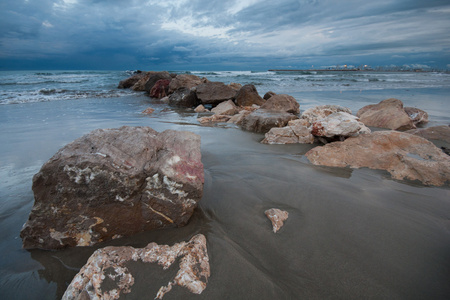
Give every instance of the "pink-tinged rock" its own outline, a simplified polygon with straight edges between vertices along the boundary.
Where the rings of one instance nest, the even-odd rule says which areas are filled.
[[[201,294],[206,287],[210,274],[210,268],[205,236],[199,233],[189,241],[178,243],[172,246],[162,245],[151,243],[144,248],[134,248],[129,246],[117,247],[105,247],[95,251],[69,285],[62,298],[64,300],[97,299],[119,299],[131,293],[136,277],[144,274],[131,271],[150,263],[155,263],[162,266],[165,271],[179,258],[179,269],[173,279],[166,286],[162,286],[156,295],[151,295],[149,299],[161,299],[176,285],[187,288],[191,293]],[[148,278],[148,285],[152,286],[152,279]],[[128,267],[133,263],[133,268]]]
[[[450,143],[450,126],[446,125],[441,125],[443,126],[437,126],[425,128],[409,130],[405,132],[408,133],[420,136],[427,139],[428,140],[443,141],[449,143]]]
[[[415,125],[422,125],[428,123],[428,114],[424,111],[420,109],[412,107],[405,107],[404,109],[406,113],[407,113],[414,124]]]
[[[201,78],[195,75],[189,74],[180,74],[173,78],[169,85],[169,94],[174,93],[177,89],[181,88],[185,88],[190,89],[195,87],[203,83],[207,82],[209,81],[205,78]]]
[[[157,98],[159,99],[167,96],[168,94],[168,88],[171,80],[167,79],[159,79],[154,85],[150,91],[150,97]]]
[[[232,116],[231,117],[227,122],[228,123],[237,124],[235,125],[240,125],[245,117],[246,116],[252,112],[249,110],[243,109],[236,114]]]
[[[198,113],[208,112],[210,111],[203,106],[204,105],[200,105],[198,106],[193,110]]]
[[[123,236],[133,235],[138,232],[161,228],[182,226],[187,223],[202,196],[204,178],[200,147],[200,136],[190,132],[169,130],[160,133],[148,127],[124,127],[116,129],[97,129],[60,149],[41,169],[33,178],[34,205],[29,217],[21,232],[24,248],[56,249],[71,246],[90,246],[100,242]]]
[[[148,79],[145,83],[145,87],[144,88],[146,92],[151,93],[152,89],[159,80],[167,80],[170,82],[172,79],[172,77],[169,72],[165,71],[161,71],[163,72],[151,72],[149,75]]]
[[[380,103],[373,105],[368,105],[360,109],[357,113],[357,115],[363,123],[367,126],[392,129],[395,130],[405,130],[417,128],[411,118],[405,111],[402,101],[394,98],[390,98],[382,101]]]
[[[202,124],[215,123],[219,123],[223,122],[224,123],[229,121],[231,117],[227,115],[214,115],[210,116],[207,116],[196,119]]]
[[[265,134],[265,138],[260,143],[267,144],[290,144],[297,143],[310,144],[314,143],[314,137],[311,133],[311,129],[307,127],[308,123],[305,120],[300,119],[289,122],[287,126],[281,128],[275,127],[270,129],[270,131]]]
[[[222,102],[229,100],[233,100],[236,95],[236,90],[226,85],[222,82],[207,82],[201,84],[196,87],[196,91],[198,99],[200,100],[202,104],[210,104],[215,106]]]
[[[316,147],[307,152],[306,156],[313,164],[340,167],[345,167],[358,168],[365,167],[373,169],[379,169],[388,171],[394,179],[403,180],[401,179],[418,180],[427,185],[439,186],[443,185],[450,180],[450,158],[432,143],[421,137],[406,133],[391,131],[378,131],[369,134],[365,134],[355,137],[351,137],[342,142],[335,142],[322,146]]]
[[[357,135],[361,133],[371,133],[370,129],[365,126],[358,118],[352,115],[345,112],[337,112],[327,116],[323,119],[315,121],[312,125],[311,133],[315,136],[324,137],[336,137],[334,136],[347,137]]]
[[[229,84],[227,85],[236,91],[239,91],[242,87],[242,85],[238,83],[230,82],[232,83]]]
[[[261,106],[265,101],[262,97],[260,97],[254,85],[245,85],[237,92],[236,99],[236,104],[239,106],[250,106],[254,104]]]
[[[267,211],[266,209],[265,214],[269,219],[272,223],[273,228],[273,232],[275,233],[280,230],[284,223],[288,218],[289,214],[287,211],[280,210],[280,209],[273,208],[268,210]]]
[[[146,114],[152,114],[155,110],[152,108],[150,107],[146,109],[141,113]]]
[[[345,107],[344,107],[337,105],[319,105],[321,106],[316,106],[308,109],[303,112],[301,116],[301,118],[306,120],[311,124],[319,120],[321,120],[337,112],[344,112],[350,114],[352,114],[351,110]]]
[[[229,101],[222,102],[210,111],[217,115],[227,115],[231,116],[236,114],[239,111],[237,107],[232,100],[227,100]]]
[[[261,105],[261,109],[262,109],[279,112],[285,112],[295,114],[299,114],[300,112],[300,106],[296,99],[293,97],[289,95],[285,94],[276,94],[278,95],[274,95],[267,100]]]

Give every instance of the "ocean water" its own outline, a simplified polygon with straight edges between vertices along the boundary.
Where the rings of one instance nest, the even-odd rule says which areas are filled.
[[[211,267],[211,275],[206,290],[200,295],[194,295],[182,288],[175,288],[163,299],[450,299],[450,187],[427,187],[417,182],[393,180],[387,172],[367,169],[345,169],[314,166],[303,155],[315,145],[264,145],[259,143],[263,135],[243,131],[233,125],[200,126],[193,110],[172,108],[143,94],[116,88],[119,81],[130,75],[124,71],[21,71],[17,72],[0,72],[0,237],[0,299],[59,299],[72,279],[95,249],[108,245],[127,245],[142,247],[151,242],[170,244],[187,240],[198,232],[206,235]],[[158,131],[169,129],[193,131],[202,138],[202,159],[205,169],[204,196],[188,225],[182,228],[145,232],[92,247],[81,247],[58,251],[22,250],[19,234],[33,205],[32,177],[51,156],[64,145],[96,128],[114,128],[124,126],[149,126]],[[431,126],[450,124],[450,74],[436,73],[322,72],[203,72],[189,71],[210,80],[255,85],[261,95],[268,91],[290,94],[299,101],[301,110],[320,104],[338,104],[348,107],[355,113],[360,107],[393,97],[401,99],[406,106],[418,107],[428,112]],[[152,299],[160,286],[170,281],[170,276],[156,267],[137,269],[139,279],[126,299]],[[274,234],[263,211],[273,207],[288,210],[289,218],[278,233]],[[150,106],[156,110],[152,115],[143,115],[141,111]]]

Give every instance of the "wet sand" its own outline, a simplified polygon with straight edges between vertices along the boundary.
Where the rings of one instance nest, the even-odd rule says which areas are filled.
[[[179,286],[167,294],[165,299],[450,299],[450,187],[426,187],[416,182],[393,181],[387,172],[364,169],[356,170],[314,166],[302,155],[316,145],[264,145],[259,143],[263,135],[243,131],[233,126],[202,127],[195,121],[198,114],[169,108],[144,96],[121,98],[47,102],[0,106],[1,141],[0,154],[0,245],[3,257],[0,262],[0,299],[59,299],[72,279],[95,249],[108,245],[128,245],[141,247],[150,242],[171,245],[200,233],[206,235],[211,267],[211,276],[206,290],[200,295],[194,295]],[[22,225],[27,219],[33,203],[31,180],[43,163],[65,144],[96,128],[112,128],[124,125],[149,126],[158,131],[168,129],[189,130],[202,136],[202,158],[205,168],[204,195],[197,210],[187,226],[181,228],[148,232],[91,247],[67,249],[60,251],[22,250],[19,234]],[[161,285],[167,284],[174,270],[163,272],[158,267],[135,268],[139,275],[133,290],[124,299],[152,298]],[[276,235],[263,211],[273,207],[289,211],[289,219]],[[299,96],[302,110],[331,95],[311,95]],[[448,120],[448,114],[431,107],[431,120],[442,123]],[[150,105],[157,110],[148,117],[139,113]],[[345,98],[338,95],[325,104],[339,104]],[[379,94],[361,98],[371,102]],[[366,104],[362,101],[351,105],[359,108]],[[349,95],[348,102],[355,98]]]

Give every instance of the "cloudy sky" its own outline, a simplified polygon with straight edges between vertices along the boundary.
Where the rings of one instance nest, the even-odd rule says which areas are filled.
[[[450,0],[276,0],[161,0],[0,0],[0,69],[120,69],[171,70],[264,70],[272,68],[305,68],[335,65],[402,65],[450,68]]]

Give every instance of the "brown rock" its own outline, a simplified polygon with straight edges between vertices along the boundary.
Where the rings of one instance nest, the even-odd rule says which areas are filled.
[[[273,232],[276,233],[284,225],[284,221],[288,219],[288,215],[289,215],[287,211],[280,210],[280,209],[273,208],[265,211],[265,215],[271,220],[273,228]]]
[[[99,242],[152,229],[186,225],[202,195],[204,178],[200,149],[200,137],[194,133],[169,130],[159,133],[148,127],[124,127],[116,129],[97,129],[60,149],[41,169],[33,178],[33,188],[35,202],[29,218],[21,232],[24,248],[56,249],[71,246],[90,246]]]
[[[369,105],[362,108],[358,111],[357,115],[363,123],[367,126],[386,128],[396,130],[405,130],[412,129],[416,128],[413,122],[408,114],[404,110],[402,101],[394,98],[390,98],[382,101],[375,105]]]
[[[211,116],[207,116],[199,118],[198,117],[198,121],[202,124],[213,123],[227,122],[229,121],[231,117],[227,115],[213,115]]]
[[[246,109],[239,111],[239,113],[232,116],[227,122],[228,123],[237,124],[235,125],[240,125],[245,117],[246,116],[252,112],[249,110],[244,110]]]
[[[148,263],[156,263],[166,270],[179,258],[179,269],[174,278],[166,286],[162,286],[153,298],[160,299],[176,285],[184,287],[194,294],[201,294],[206,287],[210,274],[209,259],[204,235],[198,234],[188,242],[183,242],[170,246],[151,243],[144,248],[134,248],[129,246],[117,247],[107,247],[96,250],[74,278],[63,295],[62,300],[91,299],[118,299],[132,292],[136,276],[142,275],[132,271]],[[150,277],[147,284],[152,285],[152,281]],[[133,268],[128,267],[133,263]]]
[[[119,82],[118,88],[123,89],[130,88],[146,75],[146,73],[137,73],[139,74],[135,74],[128,78]]]
[[[156,82],[150,92],[149,96],[151,97],[160,99],[167,96],[168,94],[168,89],[170,82],[170,80],[166,79],[161,79]]]
[[[230,82],[232,83],[229,84],[227,85],[236,91],[239,91],[242,87],[242,85],[238,83]]]
[[[250,106],[254,104],[261,106],[265,101],[264,99],[260,97],[254,85],[244,85],[238,92],[236,96],[236,104],[239,106]]]
[[[267,100],[273,96],[277,94],[271,91],[268,91],[263,97],[263,99]]]
[[[401,179],[418,180],[427,185],[432,185],[441,186],[450,180],[450,158],[439,149],[426,139],[410,134],[393,131],[379,131],[371,133],[349,138],[342,142],[336,142],[314,148],[307,152],[306,156],[313,164],[340,167],[347,167],[356,168],[367,167],[373,169],[379,169],[386,170],[391,174],[394,179],[403,180]]]
[[[201,78],[195,75],[189,74],[179,74],[174,78],[173,78],[169,85],[169,92],[170,94],[174,92],[178,89],[183,87],[184,88],[190,89],[199,85],[199,84],[207,82],[207,78]]]
[[[414,129],[406,131],[406,133],[408,133],[420,136],[429,140],[443,141],[449,143],[450,143],[450,126],[444,125],[440,126],[437,126],[420,129]]]
[[[152,114],[155,110],[152,108],[150,107],[146,109],[141,113],[146,114]]]
[[[414,125],[420,125],[428,123],[428,114],[424,111],[420,109],[412,107],[405,107],[404,109],[407,114],[408,114]]]
[[[203,106],[204,105],[200,105],[198,106],[193,110],[198,113],[208,112],[210,111]]]
[[[222,102],[210,111],[217,115],[230,115],[228,116],[235,115],[237,112],[238,114],[238,109],[232,100],[227,100],[229,101]]]
[[[285,112],[295,114],[299,114],[300,110],[300,106],[299,104],[294,97],[284,94],[278,94],[271,97],[261,105],[261,109],[280,112]]]
[[[299,118],[292,114],[286,112],[282,112],[272,111],[263,109],[259,109],[250,113],[243,117],[239,125],[245,130],[261,133],[265,133],[269,131],[272,127],[283,127],[287,125],[289,121]]]
[[[197,96],[203,105],[208,104],[215,106],[222,102],[229,100],[233,100],[236,95],[236,91],[230,87],[221,82],[206,82],[208,83],[203,83],[197,86],[196,89]]]

